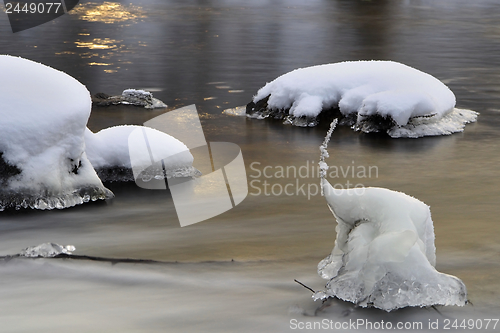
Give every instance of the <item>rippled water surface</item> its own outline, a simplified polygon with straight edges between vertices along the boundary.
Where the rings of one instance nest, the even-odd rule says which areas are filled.
[[[0,52],[36,60],[73,75],[93,93],[119,94],[125,88],[146,88],[172,108],[196,103],[208,141],[229,141],[241,146],[249,180],[249,196],[233,210],[204,222],[181,229],[169,191],[145,191],[132,184],[109,184],[117,198],[60,211],[31,211],[0,213],[0,255],[14,254],[26,247],[49,241],[76,245],[76,254],[112,258],[153,259],[164,263],[116,263],[52,259],[0,261],[0,327],[7,332],[49,331],[54,332],[196,332],[274,332],[290,330],[290,320],[306,321],[363,319],[373,321],[422,322],[427,330],[429,321],[446,319],[497,318],[500,311],[500,226],[499,222],[500,106],[500,7],[496,1],[334,1],[141,1],[97,2],[81,1],[71,14],[32,29],[12,34],[6,14],[0,16]],[[316,264],[334,248],[335,222],[318,191],[315,167],[326,128],[293,128],[274,121],[261,121],[223,114],[223,110],[247,104],[261,85],[295,68],[325,63],[364,59],[385,59],[401,62],[432,74],[447,84],[457,96],[457,106],[481,112],[477,123],[466,126],[466,132],[449,136],[413,140],[355,133],[347,128],[339,128],[331,138],[329,164],[340,172],[329,181],[343,187],[348,183],[384,187],[408,193],[431,206],[436,234],[437,270],[460,277],[466,283],[472,304],[463,308],[407,309],[388,314],[374,310],[354,309],[348,304],[338,302],[315,313],[320,306],[310,299],[310,292],[292,281],[296,278],[316,290],[325,284],[316,274]],[[117,124],[140,124],[164,112],[124,107],[94,108],[88,126],[94,131]],[[280,166],[302,172],[300,179],[279,172]],[[287,185],[291,195],[278,192]]]

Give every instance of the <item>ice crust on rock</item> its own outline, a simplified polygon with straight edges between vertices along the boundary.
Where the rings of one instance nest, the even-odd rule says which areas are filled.
[[[105,199],[114,195],[105,188],[96,174],[85,153],[84,133],[91,108],[91,99],[88,90],[75,79],[64,73],[39,63],[13,56],[0,55],[0,71],[2,75],[0,82],[0,98],[2,105],[0,109],[0,210],[7,208],[30,208],[43,209],[64,208],[92,200]]]
[[[134,177],[131,162],[130,151],[136,151],[133,167],[142,169],[141,177],[144,182],[153,178],[157,179],[183,177],[190,177],[199,176],[200,172],[193,166],[193,157],[186,145],[175,138],[158,130],[142,126],[126,125],[107,128],[95,133],[87,129],[85,133],[86,151],[89,159],[103,181],[134,181]],[[165,175],[161,164],[153,163],[144,142],[146,136],[150,145],[155,145],[155,156],[162,156]],[[138,130],[145,134],[140,136],[130,135]]]
[[[72,254],[73,251],[75,251],[75,247],[72,245],[67,245],[65,246],[54,243],[45,243],[35,246],[31,246],[21,251],[19,255],[23,257],[36,258],[40,257],[47,258],[54,257],[61,254]]]
[[[338,115],[344,118],[342,123],[352,125],[354,129],[365,132],[374,132],[385,131],[392,137],[417,137],[433,135],[446,135],[463,131],[465,124],[476,121],[478,113],[470,110],[455,109],[455,95],[447,86],[433,76],[408,66],[393,61],[353,61],[321,65],[298,69],[280,76],[260,89],[247,107],[247,114],[251,117],[262,119],[267,117],[284,118],[286,123],[304,127],[317,125],[320,120],[319,113],[326,112],[332,113],[330,119]]]

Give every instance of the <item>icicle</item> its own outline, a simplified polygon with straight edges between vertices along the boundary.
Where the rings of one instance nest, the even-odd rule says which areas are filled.
[[[319,165],[320,173],[319,171],[320,176],[320,180],[321,182],[326,178],[327,172],[327,171],[329,167],[325,161],[325,159],[329,157],[329,155],[327,149],[331,136],[336,127],[338,122],[338,118],[335,118],[332,122],[323,142],[319,147],[320,151],[320,158],[318,163]],[[324,196],[324,193],[322,183],[320,183],[321,191],[321,195]]]

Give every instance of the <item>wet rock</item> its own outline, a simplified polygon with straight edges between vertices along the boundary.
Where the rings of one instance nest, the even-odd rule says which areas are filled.
[[[154,98],[151,92],[143,90],[127,89],[122,92],[122,95],[115,96],[111,96],[104,93],[98,93],[92,96],[92,102],[94,106],[126,105],[130,105],[142,107],[147,109],[164,108],[168,106],[158,99]]]

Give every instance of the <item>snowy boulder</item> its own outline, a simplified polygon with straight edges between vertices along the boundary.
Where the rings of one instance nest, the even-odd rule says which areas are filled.
[[[125,125],[107,128],[95,133],[87,129],[85,133],[86,151],[88,157],[102,181],[134,181],[135,179],[132,167],[141,171],[140,176],[143,181],[148,181],[153,178],[157,179],[170,178],[192,177],[199,176],[200,172],[193,166],[193,157],[186,145],[175,138],[158,130],[142,126]],[[147,148],[155,147],[154,156],[150,156]],[[133,167],[131,161],[131,152],[135,161]],[[163,160],[163,164],[154,162]],[[149,141],[146,147],[145,138]],[[162,158],[154,158],[158,155]]]
[[[85,152],[84,133],[91,108],[91,99],[88,90],[78,81],[67,74],[35,62],[17,57],[2,55],[0,59],[0,182],[0,210],[7,208],[25,208],[48,209],[69,207],[89,201],[112,197],[112,193],[104,187],[86,156]]]
[[[334,297],[357,304],[362,307],[373,307],[388,311],[406,307],[425,307],[435,305],[465,305],[467,301],[466,287],[461,280],[453,276],[438,272],[434,267],[436,262],[433,225],[429,207],[421,201],[402,193],[380,188],[335,189],[323,178],[322,185],[328,205],[337,221],[335,246],[331,254],[318,264],[318,275],[328,280],[327,289],[316,293],[313,297],[319,299]]]
[[[342,124],[351,125],[354,129],[365,132],[386,132],[392,137],[417,137],[433,135],[446,135],[463,131],[465,124],[476,121],[477,112],[455,108],[455,96],[449,88],[433,76],[399,63],[390,61],[354,61],[322,65],[298,69],[280,76],[260,89],[247,106],[247,116],[261,119],[269,117],[284,119],[286,123],[304,127],[315,126],[323,119],[330,121],[335,117],[342,117]]]

